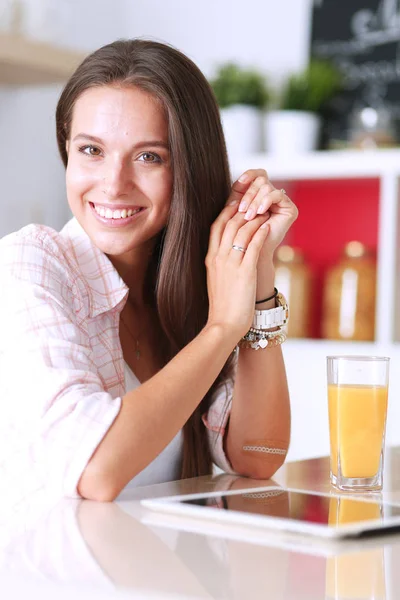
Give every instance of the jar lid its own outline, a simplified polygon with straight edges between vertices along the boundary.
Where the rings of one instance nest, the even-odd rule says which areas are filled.
[[[360,258],[364,256],[368,253],[368,249],[362,242],[358,241],[350,241],[345,245],[344,252],[345,255],[350,258]]]
[[[288,245],[282,245],[277,248],[276,253],[276,257],[279,261],[287,263],[298,262],[303,262],[303,256],[300,250]]]

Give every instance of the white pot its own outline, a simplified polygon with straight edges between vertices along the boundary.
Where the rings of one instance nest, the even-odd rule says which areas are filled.
[[[321,118],[313,112],[281,110],[283,111],[271,111],[267,113],[264,118],[264,128],[266,151],[272,154],[292,154],[308,152],[316,149],[318,145],[321,122]]]
[[[251,106],[238,104],[220,110],[221,118],[229,157],[260,152],[262,148],[262,136],[263,130],[262,113],[258,108]]]

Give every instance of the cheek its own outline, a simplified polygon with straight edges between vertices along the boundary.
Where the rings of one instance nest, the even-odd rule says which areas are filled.
[[[146,175],[138,185],[143,193],[151,202],[153,208],[157,208],[157,212],[166,215],[168,214],[171,202],[173,185],[172,180],[172,175],[168,172],[159,173],[154,173],[150,176],[146,174]]]
[[[172,191],[173,187],[172,185],[172,181],[167,183],[163,186],[162,195],[162,208],[163,218],[165,222],[167,222],[170,211],[172,199]]]
[[[160,194],[163,198],[165,203],[169,206],[171,202],[173,189],[173,178],[172,174],[169,170],[164,176],[160,182]]]
[[[81,194],[91,188],[95,182],[95,179],[92,174],[88,172],[79,165],[71,161],[67,164],[66,175],[66,184],[68,197],[70,194],[74,195]]]
[[[162,194],[165,206],[169,210],[171,204],[172,196],[172,188],[173,190],[172,182],[172,178],[168,178],[168,179],[164,184],[162,188]]]

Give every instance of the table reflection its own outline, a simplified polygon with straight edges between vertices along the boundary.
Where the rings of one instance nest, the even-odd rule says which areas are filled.
[[[385,571],[384,548],[377,548],[356,553],[342,555],[328,558],[326,566],[326,598],[330,600],[342,599],[373,600],[386,600]],[[371,520],[382,520],[383,514],[382,498],[379,493],[373,497],[376,503],[360,502],[350,498],[342,497],[334,497],[330,498],[329,515],[329,524],[333,526]]]
[[[374,549],[351,554],[345,554],[328,558],[326,565],[326,600],[387,600],[385,580],[385,558],[383,549]]]
[[[359,542],[357,547],[341,544],[335,547],[318,546],[316,541],[303,549],[291,534],[262,532],[262,542],[254,543],[208,533],[202,535],[154,525],[145,525],[141,520],[147,513],[137,502],[105,503],[65,500],[55,503],[39,503],[35,510],[33,501],[26,500],[29,513],[21,505],[0,531],[0,573],[14,574],[22,579],[32,577],[61,584],[81,584],[108,590],[127,588],[137,597],[216,599],[286,600],[363,599],[389,600],[390,594],[384,578],[390,576],[390,557],[396,546],[389,547],[388,561],[385,568],[384,543],[370,540]],[[313,520],[327,518],[332,525],[354,521],[352,498],[330,497],[327,505],[316,504],[308,507],[298,504],[291,505],[289,495],[273,481],[256,482],[230,475],[220,475],[209,487],[220,493],[217,498],[222,509],[223,491],[242,490],[237,495],[224,497],[230,509],[286,518],[293,510],[297,513],[307,510]],[[376,505],[363,505],[364,513],[356,515],[361,520],[376,518]],[[253,486],[270,488],[266,490],[249,489]]]
[[[332,496],[329,500],[329,526],[335,526],[367,521],[383,521],[383,507],[381,494],[374,494],[374,496],[369,495],[370,501],[362,501],[361,499]]]
[[[13,573],[22,578],[31,578],[63,584],[82,584],[104,589],[128,588],[145,597],[148,593],[168,596],[171,591],[178,597],[205,599],[243,598],[246,589],[256,587],[257,591],[251,593],[252,598],[265,598],[265,585],[273,592],[273,599],[283,599],[282,584],[286,574],[287,557],[285,552],[222,539],[144,525],[140,520],[141,507],[131,505],[133,514],[117,503],[101,503],[79,500],[45,501],[42,496],[25,500],[25,510],[21,504],[1,536],[0,559],[0,575]],[[255,506],[260,513],[285,515],[287,511],[287,493],[275,493],[270,497],[255,497],[252,493],[233,500],[236,507],[241,502],[245,510]],[[224,474],[216,478],[213,487],[215,491],[250,487],[250,480]],[[269,482],[254,482],[265,486]],[[271,567],[269,573],[265,568],[269,563]],[[244,554],[246,558],[245,569],[243,561]],[[26,518],[28,506],[30,517]]]

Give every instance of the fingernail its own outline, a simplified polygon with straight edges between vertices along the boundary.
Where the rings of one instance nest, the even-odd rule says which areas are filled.
[[[269,226],[267,222],[266,222],[262,224],[260,228],[263,229],[265,229]]]
[[[262,214],[264,211],[264,206],[262,205],[260,205],[257,210],[257,214]]]
[[[247,220],[251,220],[255,215],[256,214],[254,209],[250,208],[246,213],[244,218]]]
[[[242,201],[239,206],[239,212],[245,212],[247,208],[247,203]]]
[[[230,202],[229,205],[230,206],[236,205],[238,202],[237,200],[234,200]]]
[[[238,181],[242,183],[246,183],[244,182],[248,181],[249,177],[247,174],[243,174],[239,177]]]

